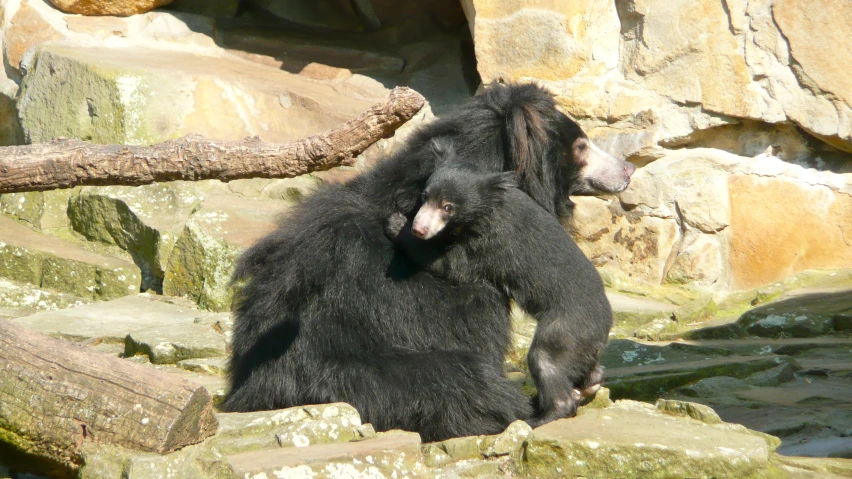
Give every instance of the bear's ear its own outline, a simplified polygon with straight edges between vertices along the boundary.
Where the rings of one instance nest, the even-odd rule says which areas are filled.
[[[517,174],[522,189],[550,213],[555,214],[556,176],[554,158],[551,158],[556,136],[556,118],[558,114],[553,96],[534,85],[521,85],[510,88],[510,94],[506,107],[505,129],[507,152],[511,160],[511,167]]]
[[[540,161],[545,157],[549,142],[546,121],[537,109],[530,105],[524,104],[513,105],[507,114],[507,138],[516,173],[536,176],[540,169]]]

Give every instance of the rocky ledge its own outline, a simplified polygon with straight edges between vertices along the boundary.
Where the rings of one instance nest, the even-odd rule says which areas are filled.
[[[370,424],[363,424],[354,408],[344,403],[300,407],[267,412],[219,414],[219,433],[202,443],[165,456],[134,452],[92,442],[84,445],[85,464],[79,473],[81,478],[116,479],[139,479],[171,477],[268,479],[275,478],[339,479],[344,478],[452,478],[469,477],[492,478],[528,477],[541,478],[583,477],[608,478],[756,478],[843,477],[852,472],[848,460],[815,460],[779,457],[774,451],[781,441],[774,437],[724,422],[709,407],[687,402],[659,400],[656,405],[628,400],[610,401],[605,389],[593,403],[581,409],[577,418],[556,421],[534,430],[520,420],[498,435],[457,438],[437,443],[422,444],[417,434],[400,431],[376,433]]]

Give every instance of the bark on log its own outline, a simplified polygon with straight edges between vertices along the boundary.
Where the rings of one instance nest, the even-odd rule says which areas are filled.
[[[73,471],[81,465],[80,447],[87,441],[113,444],[133,449],[164,454],[201,441],[216,432],[218,425],[213,409],[211,396],[207,390],[182,378],[105,354],[71,342],[54,339],[23,328],[5,320],[0,320],[0,440],[19,452],[45,458]]]
[[[142,185],[160,181],[216,179],[225,181],[251,177],[284,178],[341,165],[351,165],[357,156],[373,143],[389,135],[418,112],[426,102],[422,96],[410,88],[398,87],[393,89],[385,100],[337,128],[283,145],[265,143],[256,137],[238,141],[216,141],[193,135],[149,146],[97,145],[76,140],[62,139],[48,143],[0,148],[0,193],[40,191],[84,185]]]

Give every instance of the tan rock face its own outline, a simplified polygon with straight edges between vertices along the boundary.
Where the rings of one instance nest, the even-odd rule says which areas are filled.
[[[54,29],[29,3],[22,3],[12,18],[5,34],[5,53],[9,63],[15,69],[20,68],[21,61],[25,53],[32,47],[42,43],[63,38],[61,34]]]
[[[734,174],[728,178],[728,187],[731,200],[730,263],[733,287],[737,289],[747,289],[779,280],[803,270],[852,267],[852,198],[848,194],[840,194],[823,185],[815,185],[784,178],[767,178],[751,175]]]
[[[760,117],[759,96],[747,86],[752,82],[741,49],[729,25],[729,19],[721,2],[685,0],[635,0],[624,7],[641,17],[633,37],[624,47],[624,73],[627,78],[637,81],[679,103],[691,102],[700,103],[708,110],[739,117]]]
[[[773,16],[783,34],[789,41],[792,55],[801,65],[805,72],[822,90],[838,94],[847,105],[852,105],[852,78],[849,74],[849,67],[852,63],[852,50],[848,49],[852,27],[852,3],[844,0],[819,0],[807,2],[801,2],[793,0],[780,0],[773,4]]]
[[[507,80],[528,77],[550,80],[568,79],[583,69],[602,64],[610,68],[615,66],[617,59],[618,37],[618,21],[613,3],[588,0],[567,2],[556,0],[530,2],[522,1],[478,0],[466,0],[463,5],[471,25],[480,75],[486,84],[501,78]]]
[[[771,12],[781,32],[788,42],[791,56],[800,66],[793,71],[804,88],[813,88],[820,93],[819,98],[808,101],[800,100],[792,102],[797,106],[789,114],[791,118],[809,128],[817,135],[826,136],[829,143],[851,152],[852,118],[852,78],[849,74],[849,66],[852,61],[852,3],[841,0],[819,0],[815,2],[800,2],[786,0],[775,3]],[[814,115],[814,109],[822,110],[821,115]],[[839,118],[831,118],[833,110]],[[815,122],[812,116],[823,117]]]
[[[595,265],[612,269],[632,281],[649,284],[673,283],[723,290],[745,290],[769,284],[804,270],[849,268],[852,261],[852,174],[835,174],[794,166],[773,157],[744,158],[708,149],[678,151],[635,172],[631,185],[617,200],[577,199],[574,220],[575,239]]]
[[[171,3],[172,0],[50,0],[53,5],[64,12],[95,16],[100,15],[128,16],[147,12],[155,8]]]
[[[641,283],[660,284],[664,277],[667,258],[679,237],[679,227],[674,219],[654,217],[625,212],[616,201],[610,201],[593,198],[575,198],[574,235],[584,253],[598,266],[614,265],[632,280]]]
[[[677,146],[705,146],[709,136],[721,137],[730,132],[715,128],[755,123],[784,125],[768,135],[765,128],[745,142],[716,142],[718,146],[740,155],[753,155],[779,143],[796,143],[800,129],[846,152],[852,152],[852,81],[846,71],[852,62],[852,5],[846,0],[819,0],[815,2],[756,0],[627,0],[615,2],[513,0],[464,0],[463,5],[473,33],[479,73],[486,84],[496,80],[537,80],[558,93],[561,106],[615,146],[614,153],[626,155],[641,165],[666,155],[665,149]],[[798,151],[789,153],[783,158],[795,162],[804,156]]]

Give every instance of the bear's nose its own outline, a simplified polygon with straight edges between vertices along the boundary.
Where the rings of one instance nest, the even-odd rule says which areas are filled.
[[[412,231],[415,236],[422,239],[424,237],[425,237],[428,232],[428,227],[424,225],[418,224],[414,224],[412,227]]]
[[[627,164],[624,167],[624,172],[628,178],[632,176],[636,169],[636,166],[632,163],[628,162],[624,162]]]

